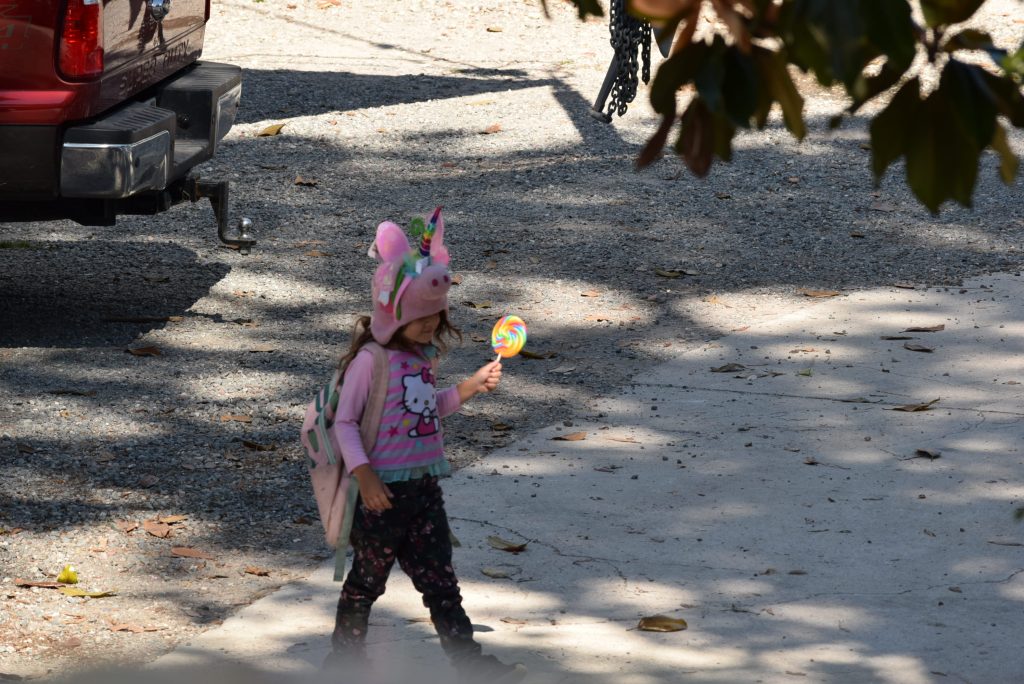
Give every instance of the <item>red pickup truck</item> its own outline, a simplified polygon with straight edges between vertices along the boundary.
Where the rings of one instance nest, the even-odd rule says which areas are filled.
[[[181,202],[210,198],[222,240],[246,250],[253,241],[246,219],[239,223],[236,234],[228,235],[228,183],[202,180],[192,169],[215,154],[219,143],[234,123],[243,84],[239,66],[199,61],[212,0],[0,0],[0,222],[71,219],[85,225],[113,225],[118,215],[159,213]]]

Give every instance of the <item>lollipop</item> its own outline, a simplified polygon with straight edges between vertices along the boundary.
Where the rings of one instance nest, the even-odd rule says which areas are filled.
[[[520,353],[527,341],[527,328],[525,322],[517,316],[511,315],[500,318],[492,330],[492,347],[499,357],[510,358]]]

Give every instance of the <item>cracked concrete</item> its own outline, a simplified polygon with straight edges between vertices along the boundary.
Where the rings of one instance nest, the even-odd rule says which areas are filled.
[[[445,486],[453,527],[463,546],[455,552],[467,608],[488,651],[529,665],[532,683],[581,682],[604,684],[779,682],[1007,683],[1023,681],[1024,523],[1014,521],[1015,508],[1023,506],[1024,326],[1024,278],[999,274],[964,285],[968,292],[983,284],[992,300],[980,308],[971,296],[942,290],[884,289],[858,292],[769,316],[761,309],[753,326],[687,350],[670,363],[648,370],[617,395],[593,399],[572,426],[549,426],[457,473]],[[327,651],[336,591],[329,562],[312,575],[250,606],[155,666],[236,662],[310,678]],[[407,579],[397,570],[374,615],[370,641],[385,683],[415,671],[417,681],[452,681],[420,603]],[[655,613],[685,618],[688,631],[663,634],[635,630],[638,619]],[[710,303],[686,302],[691,314],[722,322],[724,333],[745,325],[741,312],[728,319]],[[487,545],[488,534],[528,543],[526,552],[510,556]],[[902,334],[934,350],[918,353],[882,337]],[[710,371],[729,363],[774,370],[777,374]],[[508,568],[510,579],[491,579],[481,569]],[[941,332],[900,333],[907,328],[942,324]],[[935,400],[928,409],[905,413],[894,408]],[[557,441],[553,437],[583,431],[585,440]],[[918,457],[917,449],[940,453],[938,458]]]

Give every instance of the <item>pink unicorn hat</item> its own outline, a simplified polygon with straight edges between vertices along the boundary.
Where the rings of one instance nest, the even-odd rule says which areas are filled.
[[[375,272],[372,285],[373,309],[371,320],[371,334],[379,344],[386,345],[398,329],[415,319],[448,310],[447,294],[451,284],[448,249],[444,246],[444,223],[441,213],[442,207],[437,206],[424,228],[418,249],[411,246],[405,233],[398,225],[390,221],[383,222],[378,226],[376,236],[368,254],[381,262]]]

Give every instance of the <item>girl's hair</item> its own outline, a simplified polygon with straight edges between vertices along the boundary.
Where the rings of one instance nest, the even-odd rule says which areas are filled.
[[[348,352],[340,358],[338,366],[343,372],[358,353],[363,346],[374,339],[370,328],[371,316],[360,316],[353,327],[352,340]],[[442,310],[439,314],[439,323],[432,342],[441,354],[448,352],[448,341],[455,340],[462,341],[462,335],[461,330],[450,322],[446,311]],[[401,326],[392,337],[390,341],[384,346],[388,348],[413,352],[416,348],[404,341],[402,333],[405,326]]]

